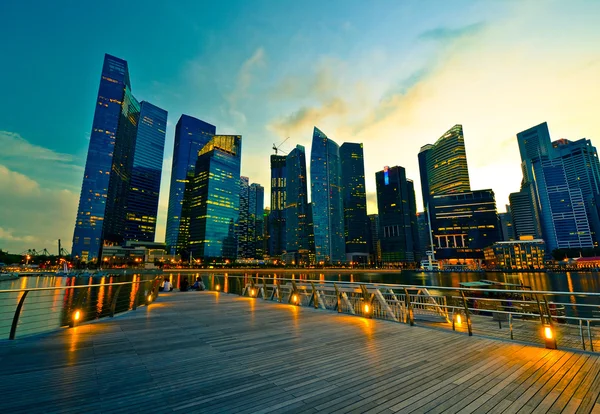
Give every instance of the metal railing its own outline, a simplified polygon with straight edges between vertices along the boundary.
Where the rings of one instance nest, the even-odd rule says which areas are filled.
[[[90,321],[130,310],[134,310],[139,306],[148,305],[157,297],[160,279],[156,278],[152,280],[136,280],[127,282],[105,283],[81,285],[0,290],[0,339],[15,339],[19,332],[19,337],[46,332],[62,327],[72,327],[86,321]]]
[[[483,336],[541,344],[553,350],[558,347],[600,352],[600,293],[538,291],[517,289],[480,289],[376,283],[348,282],[289,278],[261,275],[219,275],[213,274],[204,277],[208,289],[295,305],[352,314],[364,317],[382,319],[413,325],[423,325]],[[567,303],[556,299],[567,295],[571,301]],[[589,303],[578,303],[576,299],[584,300]]]

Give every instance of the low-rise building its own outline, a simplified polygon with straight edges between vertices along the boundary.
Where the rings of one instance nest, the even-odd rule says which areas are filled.
[[[532,239],[530,240],[502,241],[494,243],[494,244],[484,249],[485,261],[488,268],[496,268],[504,270],[540,270],[544,268],[545,242],[541,239]]]

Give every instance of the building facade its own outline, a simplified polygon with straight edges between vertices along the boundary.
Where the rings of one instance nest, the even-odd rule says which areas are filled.
[[[382,260],[381,255],[381,249],[379,235],[379,218],[378,214],[372,214],[368,215],[370,235],[370,249],[371,263],[377,266],[380,266]]]
[[[195,167],[199,152],[213,137],[216,133],[216,127],[193,117],[183,114],[176,124],[171,178],[165,240],[169,253],[174,254],[188,249],[190,217],[190,206],[191,188],[188,184],[195,175]],[[185,207],[184,202],[187,189],[188,194]]]
[[[455,125],[438,139],[433,145],[429,144],[422,147],[419,153],[419,164],[423,202],[425,210],[430,203],[431,198],[438,195],[467,192],[471,191],[463,130],[462,125]]]
[[[345,143],[340,146],[339,153],[340,153],[342,176],[342,195],[344,214],[344,224],[346,260],[352,262],[368,263],[369,249],[368,242],[368,224],[366,198],[363,145],[359,143]]]
[[[193,258],[208,261],[231,261],[237,259],[237,245],[236,228],[239,218],[240,189],[241,151],[242,137],[238,135],[216,135],[199,152],[195,168],[195,176],[191,182],[190,223],[189,250]]]
[[[530,240],[504,241],[497,242],[492,245],[485,248],[484,251],[486,265],[490,268],[505,270],[539,270],[544,269],[545,257],[545,242],[541,239],[534,239]]]
[[[494,192],[490,190],[478,190],[464,193],[442,195],[433,197],[433,207],[430,215],[435,255],[436,260],[443,260],[447,265],[460,264],[478,264],[484,257],[484,248],[500,240],[500,232]]]
[[[264,244],[264,187],[256,183],[252,183],[249,188],[249,220],[250,224],[249,229],[251,244],[251,250],[252,258],[260,260],[260,259],[264,259],[265,252],[263,244]]]
[[[286,254],[286,262],[293,264],[309,263],[309,212],[307,188],[307,177],[305,147],[298,145],[287,155],[286,164],[286,199],[285,210],[286,246],[285,250]]]
[[[133,157],[133,166],[127,204],[124,235],[126,240],[153,242],[155,238],[163,160],[167,118],[168,115],[166,111],[146,101],[142,101],[140,107],[140,113],[136,136],[135,151]]]
[[[419,248],[414,187],[412,181],[407,180],[404,167],[387,167],[376,173],[377,198],[379,229],[379,241],[381,252],[381,260],[383,264],[404,266],[419,259],[420,255]]]
[[[346,258],[345,250],[344,221],[341,182],[341,165],[338,145],[315,126],[313,134],[311,153],[311,196],[314,232],[315,252],[317,263],[344,263]]]
[[[72,255],[74,259],[86,262],[99,262],[102,247],[121,245],[127,240],[154,241],[165,131],[167,112],[147,102],[138,103],[131,91],[127,62],[109,54],[105,55],[92,128],[73,239]]]
[[[284,252],[286,248],[286,227],[285,216],[286,194],[286,180],[287,176],[286,167],[286,161],[287,157],[282,155],[271,155],[270,159],[271,175],[271,201],[269,219],[269,230],[268,255],[272,257],[280,257]]]

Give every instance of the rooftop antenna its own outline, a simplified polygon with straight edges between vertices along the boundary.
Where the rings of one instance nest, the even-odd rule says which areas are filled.
[[[278,145],[277,146],[274,142],[272,148],[275,152],[275,155],[279,154],[278,153],[278,151],[283,153],[286,154],[288,153],[284,151],[280,148],[290,137],[287,137],[287,138]]]

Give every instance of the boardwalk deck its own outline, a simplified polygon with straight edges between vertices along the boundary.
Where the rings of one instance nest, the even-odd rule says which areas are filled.
[[[553,351],[524,344],[447,332],[443,330],[382,321],[212,292],[166,293],[153,305],[120,316],[41,336],[0,343],[0,412],[225,412],[230,413],[307,412],[416,412],[600,412],[600,355],[559,350]]]

